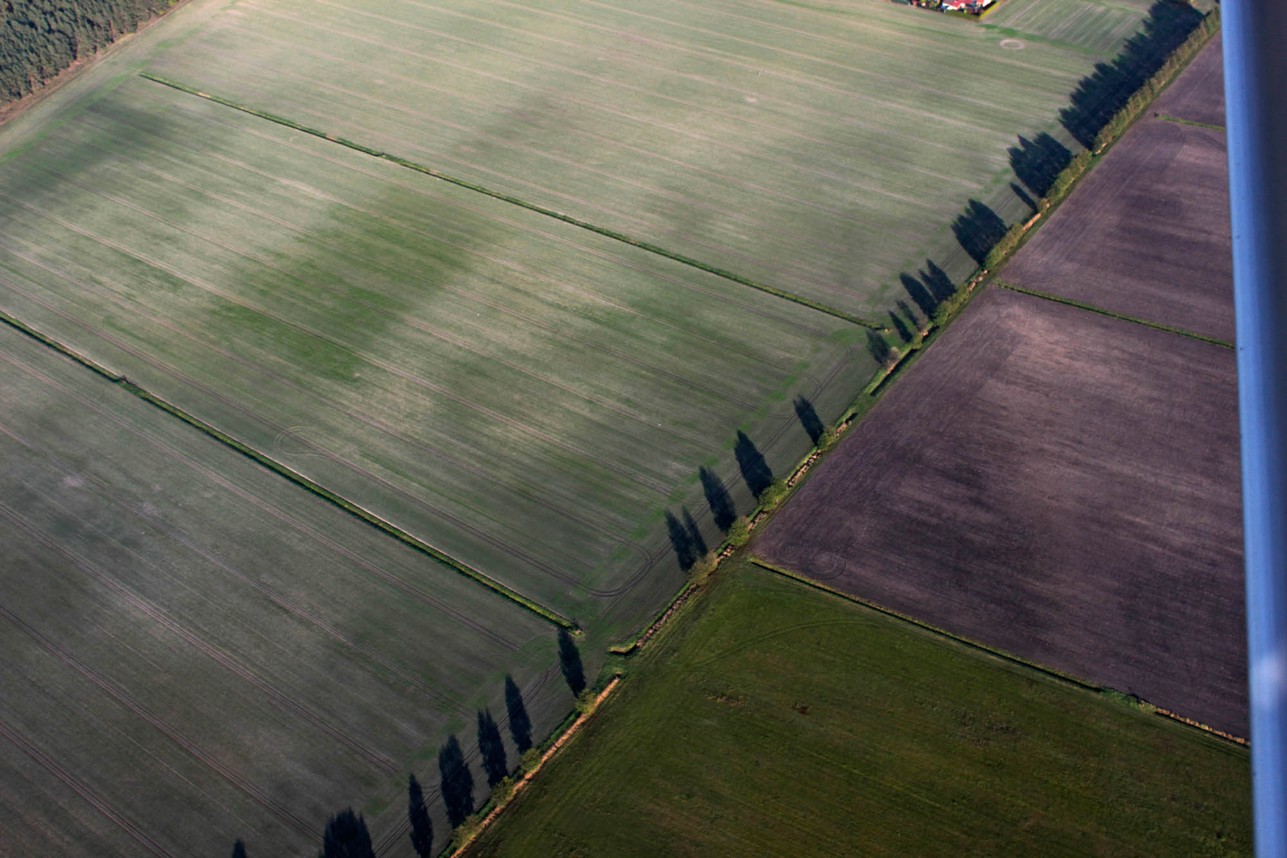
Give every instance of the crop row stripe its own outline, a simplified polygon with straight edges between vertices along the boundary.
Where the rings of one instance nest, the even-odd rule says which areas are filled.
[[[66,356],[146,402],[156,407],[359,519],[549,622],[568,629],[578,628],[574,622],[427,543],[414,535],[258,450],[236,439],[210,424],[80,353],[5,312],[0,311],[1,322]]]
[[[566,223],[722,278],[875,331],[885,332],[885,326],[791,292],[774,287],[622,233],[451,175],[432,168],[296,122],[292,120],[201,91],[185,84],[144,71],[139,73],[142,78],[212,102],[339,145],[458,186]]]

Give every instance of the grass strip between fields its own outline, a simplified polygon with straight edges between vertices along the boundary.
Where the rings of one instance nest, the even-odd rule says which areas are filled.
[[[886,326],[788,291],[780,289],[628,235],[454,176],[416,162],[296,122],[287,118],[253,108],[143,70],[139,77],[165,86],[356,151],[557,220],[742,285],[877,332],[887,332]]]
[[[832,587],[786,568],[771,563],[750,554],[747,559],[755,566],[808,587],[824,592],[882,614],[907,623],[976,651],[1024,668],[1036,671],[1055,680],[1112,698],[1193,728],[1231,743],[1244,746],[1248,744],[1246,738],[1234,735],[1159,707],[1132,695],[1127,695],[1105,686],[1100,686],[1078,677],[1037,663],[959,635],[847,592]]]
[[[1070,306],[1111,318],[1182,336],[1233,350],[1235,345],[1227,341],[1188,330],[1129,315],[1119,313],[1076,300],[1018,286],[995,278],[993,282],[997,287],[1018,293]]]
[[[1177,124],[1185,125],[1207,129],[1222,132],[1226,132],[1226,127],[1223,125],[1192,120],[1161,113],[1155,113],[1153,117],[1159,120]]]
[[[5,312],[0,309],[0,321],[23,334],[60,353],[140,399],[193,427],[206,435],[375,528],[528,611],[555,625],[572,630],[578,629],[574,622],[425,542],[412,534],[250,446],[228,435],[215,427],[84,355]]]

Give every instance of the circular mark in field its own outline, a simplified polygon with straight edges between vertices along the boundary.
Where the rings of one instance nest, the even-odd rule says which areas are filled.
[[[1001,48],[1011,50],[1019,50],[1024,49],[1025,45],[1021,40],[1010,38],[1001,40],[1000,45]]]

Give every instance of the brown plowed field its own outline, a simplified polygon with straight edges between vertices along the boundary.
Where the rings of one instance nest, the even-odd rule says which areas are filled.
[[[1247,728],[1235,364],[1232,350],[1014,292],[993,289],[983,294],[811,478],[755,544],[756,554],[845,591],[1019,656],[1125,692],[1241,736]]]
[[[1163,120],[1150,115],[1131,129],[1000,275],[1007,282],[1165,325],[1177,327],[1232,342],[1234,333],[1226,144],[1223,131]],[[1224,123],[1220,45],[1217,38],[1155,103],[1150,112],[1194,121]]]
[[[1154,102],[1151,112],[1184,120],[1222,126],[1225,124],[1225,107],[1223,87],[1223,62],[1222,43],[1219,38],[1213,38],[1209,44],[1176,81]]]

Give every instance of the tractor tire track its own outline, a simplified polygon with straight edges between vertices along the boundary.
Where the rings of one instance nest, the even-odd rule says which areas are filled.
[[[0,614],[29,636],[47,652],[90,681],[123,707],[139,717],[192,757],[224,778],[282,821],[309,837],[315,836],[314,827],[277,802],[248,780],[188,739],[136,701],[122,689],[81,662],[10,611],[7,607],[0,605]]]
[[[133,608],[245,682],[262,692],[281,709],[304,721],[346,747],[369,764],[387,774],[399,771],[399,765],[389,756],[352,737],[279,689],[221,649],[209,643],[170,617],[168,613],[114,579],[86,558],[54,539],[5,503],[0,502],[0,513],[46,547],[70,561],[82,572],[117,594]],[[62,650],[0,605],[0,610],[53,651],[63,654]],[[93,671],[72,659],[78,667],[91,675]],[[102,679],[105,688],[112,684]]]

